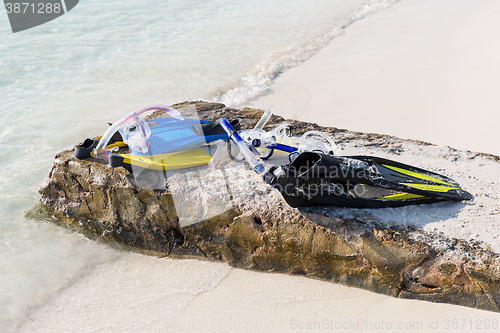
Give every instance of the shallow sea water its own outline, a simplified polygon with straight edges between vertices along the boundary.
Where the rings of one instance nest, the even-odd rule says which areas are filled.
[[[154,1],[82,0],[71,12],[47,24],[15,34],[11,33],[6,14],[0,21],[0,203],[0,320],[3,333],[15,331],[31,312],[93,270],[128,254],[107,247],[64,228],[41,221],[28,220],[23,216],[40,198],[37,190],[49,170],[54,156],[62,150],[70,148],[87,137],[101,134],[109,123],[145,105],[160,103],[167,105],[186,100],[201,99],[218,101],[235,106],[244,105],[245,101],[266,90],[273,77],[310,57],[341,33],[347,25],[367,14],[389,6],[397,0],[340,0],[246,1],[212,0]]]

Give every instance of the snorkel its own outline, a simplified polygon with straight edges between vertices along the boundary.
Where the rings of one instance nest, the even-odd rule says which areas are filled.
[[[251,129],[239,131],[238,133],[249,146],[253,146],[259,154],[259,157],[263,160],[269,159],[273,154],[274,149],[282,150],[291,153],[298,149],[294,147],[291,147],[292,141],[290,134],[290,124],[282,124],[268,132],[263,130]]]
[[[118,149],[119,148],[105,149],[114,134],[118,131],[121,135],[124,143],[126,143],[132,151],[144,153],[149,150],[149,143],[148,139],[151,134],[151,130],[146,121],[138,117],[140,115],[148,111],[157,110],[165,111],[172,117],[180,120],[184,119],[178,110],[168,106],[158,104],[147,106],[127,115],[109,127],[100,140],[98,144],[91,154],[94,158],[107,159],[110,153]]]
[[[273,111],[274,105],[271,105],[264,113],[256,125],[255,124],[254,130],[263,130],[263,129],[273,114],[272,109]]]
[[[298,148],[291,147],[292,141],[290,133],[291,124],[283,124],[268,132],[264,131],[263,129],[273,114],[272,110],[275,106],[271,105],[264,113],[253,129],[239,131],[238,133],[246,143],[249,146],[253,146],[258,153],[258,156],[263,160],[267,160],[272,156],[275,149],[286,151],[290,153],[296,151]]]
[[[309,131],[303,134],[298,148],[292,146],[291,129],[291,124],[282,124],[268,132],[262,130],[272,116],[272,105],[264,114],[253,129],[239,131],[238,133],[254,153],[263,160],[267,160],[272,156],[275,149],[290,153],[289,157],[290,161],[301,153],[308,151],[312,151],[335,155],[338,151],[335,143],[331,137],[324,133],[317,131]]]
[[[275,148],[289,153],[290,162],[302,152],[319,152],[325,154],[335,155],[338,150],[335,143],[331,137],[324,133],[316,131],[309,131],[303,134],[298,148],[291,146],[292,142],[290,131],[290,124],[283,124],[268,132],[266,132],[262,129],[266,124],[272,115],[271,110],[267,110],[254,128],[237,132],[232,128],[226,119],[221,118],[220,123],[234,144],[236,144],[244,158],[250,165],[254,171],[260,174],[265,171],[265,166],[260,161],[270,158]]]
[[[255,172],[259,174],[263,173],[265,170],[264,166],[258,159],[250,150],[250,149],[245,142],[235,130],[231,126],[225,118],[221,118],[220,123],[223,128],[227,133],[229,137],[233,142],[233,143],[237,145],[241,153],[245,159],[250,165]]]

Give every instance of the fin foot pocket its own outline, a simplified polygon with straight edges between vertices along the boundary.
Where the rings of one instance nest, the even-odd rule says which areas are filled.
[[[91,153],[95,148],[100,140],[96,140],[88,138],[82,143],[84,144],[80,145],[76,145],[75,148],[74,156],[78,158],[79,159],[83,159],[91,157]]]

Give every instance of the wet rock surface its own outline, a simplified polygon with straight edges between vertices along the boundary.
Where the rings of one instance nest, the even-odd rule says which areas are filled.
[[[410,227],[390,226],[381,223],[329,217],[326,208],[293,209],[284,202],[277,191],[263,183],[259,176],[249,170],[242,164],[232,162],[223,169],[214,171],[205,166],[173,172],[161,180],[164,186],[149,188],[142,180],[120,167],[110,168],[97,159],[77,160],[71,151],[64,151],[56,156],[53,167],[40,189],[42,204],[29,212],[29,216],[45,218],[76,229],[90,237],[151,254],[175,257],[189,257],[228,262],[232,267],[296,274],[362,288],[396,297],[451,303],[493,311],[500,311],[500,257],[485,244],[456,239]],[[353,139],[364,140],[365,144],[400,150],[404,140],[389,136],[351,132],[273,116],[265,130],[282,123],[291,123],[295,134],[302,134],[309,130],[321,130],[332,136],[337,143]],[[214,120],[221,117],[242,119],[242,128],[252,128],[264,111],[246,108],[241,110],[228,108],[221,104],[202,102],[185,102],[173,106],[195,113],[203,120]],[[193,177],[204,185],[197,194],[190,188]],[[162,112],[155,112],[149,118],[162,116]],[[194,220],[188,220],[192,214],[199,216]],[[183,192],[183,186],[190,189]]]

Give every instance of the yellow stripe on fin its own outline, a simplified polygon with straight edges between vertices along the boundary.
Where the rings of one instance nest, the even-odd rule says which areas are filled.
[[[398,193],[400,194],[396,194],[383,197],[376,199],[377,200],[385,200],[389,201],[398,200],[419,199],[423,199],[427,198],[427,197],[420,195],[409,193]]]
[[[427,191],[436,192],[440,192],[444,193],[450,191],[448,190],[456,189],[460,189],[457,187],[453,187],[437,185],[415,184],[417,183],[399,183],[416,189]]]
[[[450,186],[454,186],[454,185],[443,181],[435,177],[411,171],[393,166],[387,165],[382,164],[382,166],[397,172],[416,178],[420,179],[437,183],[444,184]]]
[[[116,141],[118,142],[115,142],[106,146],[106,149],[111,149],[116,147],[123,148],[123,147],[127,147],[127,143],[126,145],[125,143],[121,141]]]

